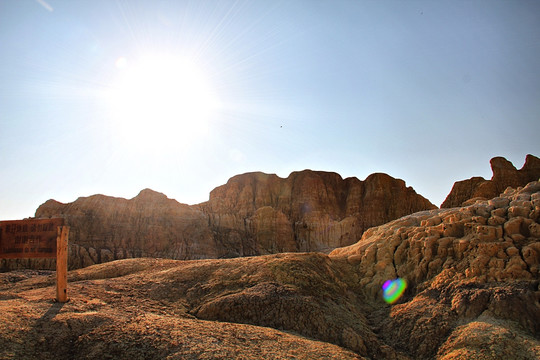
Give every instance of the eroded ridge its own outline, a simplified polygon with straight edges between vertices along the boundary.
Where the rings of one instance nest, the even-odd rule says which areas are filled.
[[[488,200],[480,200],[464,207],[426,211],[407,216],[367,231],[357,244],[335,250],[329,255],[336,259],[345,259],[357,270],[368,299],[377,299],[380,294],[381,285],[385,280],[400,277],[406,279],[410,286],[401,303],[392,308],[388,318],[382,318],[381,332],[392,346],[419,357],[437,356],[448,359],[478,355],[483,341],[509,342],[508,349],[515,349],[515,339],[527,349],[523,358],[534,358],[540,354],[538,339],[540,329],[539,282],[540,244],[540,182],[536,181],[516,189],[508,188],[498,197]]]

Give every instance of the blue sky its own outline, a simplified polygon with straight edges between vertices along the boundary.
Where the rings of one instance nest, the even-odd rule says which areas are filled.
[[[16,219],[31,216],[40,204],[51,198],[64,202],[98,193],[132,199],[142,188],[151,188],[187,204],[207,201],[209,192],[236,174],[259,170],[285,177],[292,171],[307,169],[332,171],[364,180],[370,173],[383,172],[403,180],[438,206],[456,181],[476,176],[492,177],[488,161],[495,156],[504,156],[520,169],[527,153],[540,156],[540,1],[233,1],[3,0],[0,6],[0,219]]]

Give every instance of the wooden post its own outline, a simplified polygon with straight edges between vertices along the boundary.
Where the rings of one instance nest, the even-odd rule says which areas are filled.
[[[56,285],[57,289],[56,293],[56,300],[59,302],[64,303],[68,301],[67,286],[68,245],[69,226],[59,226],[57,232],[57,247],[56,270],[57,279],[56,280]]]

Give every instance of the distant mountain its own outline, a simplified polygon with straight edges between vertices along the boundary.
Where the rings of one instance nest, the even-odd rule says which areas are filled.
[[[156,257],[176,259],[193,259],[247,256],[284,252],[329,251],[335,248],[355,243],[366,229],[418,211],[437,208],[433,204],[417,193],[402,180],[380,173],[371,175],[363,181],[353,178],[344,179],[336,173],[306,170],[292,173],[284,179],[272,174],[249,173],[233,177],[224,185],[212,190],[208,202],[192,206],[182,204],[160,193],[146,189],[130,200],[100,195],[80,198],[71,203],[64,204],[53,200],[46,201],[36,210],[36,217],[63,217],[71,227],[69,268],[78,268],[112,260],[136,257]],[[1,261],[4,268],[28,266],[29,260]],[[32,261],[46,267],[52,266],[52,260]]]

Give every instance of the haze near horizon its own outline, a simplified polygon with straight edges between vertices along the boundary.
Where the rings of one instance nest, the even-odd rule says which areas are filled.
[[[344,178],[353,176],[363,180],[371,173],[382,172],[401,179],[439,207],[455,182],[475,176],[491,177],[489,159],[502,155],[520,169],[527,154],[540,155],[540,3],[533,1],[407,1],[295,1],[277,2],[249,1],[25,1],[0,2],[0,159],[3,168],[0,179],[0,219],[31,217],[38,206],[50,198],[63,202],[98,193],[130,199],[148,187],[186,204],[205,202],[210,191],[238,173],[261,171],[287,177],[290,172],[308,169],[337,172]]]

